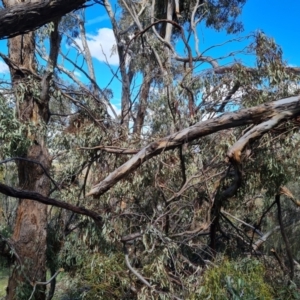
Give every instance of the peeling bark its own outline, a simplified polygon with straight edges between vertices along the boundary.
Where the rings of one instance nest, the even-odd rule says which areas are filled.
[[[46,137],[43,129],[49,118],[49,98],[48,94],[49,90],[49,84],[56,62],[59,45],[59,36],[55,28],[50,38],[51,46],[50,57],[45,74],[41,83],[42,85],[41,96],[38,100],[30,90],[30,82],[27,83],[28,78],[25,72],[21,72],[22,69],[29,70],[31,73],[36,74],[35,50],[35,37],[34,32],[29,32],[25,34],[11,38],[8,43],[9,49],[9,58],[17,68],[13,68],[10,64],[10,71],[14,90],[17,91],[19,83],[28,84],[27,90],[23,92],[22,99],[16,103],[18,113],[17,117],[23,124],[27,125],[32,124],[36,126],[36,131],[32,132],[28,129],[27,134],[27,138],[31,140],[32,144],[24,155],[27,160],[21,160],[17,162],[19,185],[22,189],[36,192],[44,196],[48,196],[50,189],[50,179],[44,170],[49,171],[51,164],[51,159],[45,144]],[[14,230],[11,239],[11,243],[20,259],[21,266],[15,266],[9,279],[6,300],[18,299],[18,289],[27,287],[31,288],[29,283],[38,281],[43,282],[46,278],[46,266],[47,210],[47,206],[41,203],[32,201],[24,197],[19,200]],[[17,0],[3,0],[6,10],[16,15],[18,19],[12,27],[25,28],[20,25],[23,16],[22,9],[27,11],[26,19],[23,24],[31,23],[33,20],[38,22],[40,15],[35,13],[29,14],[29,12],[33,7],[40,10],[45,9],[45,3],[40,1],[36,3],[27,3],[20,6]],[[41,285],[37,289],[35,293],[35,299],[41,300],[45,300],[45,286]],[[57,9],[62,6],[62,2],[54,1],[47,1],[48,7],[47,12],[50,16],[54,5]],[[31,164],[30,159],[40,163],[38,164]],[[0,34],[2,29],[7,27],[2,23]],[[32,27],[27,26],[26,30]],[[0,19],[3,11],[0,14]],[[18,93],[16,97],[18,100]]]
[[[294,118],[300,114],[300,95],[288,98],[282,99],[255,107],[250,108],[230,113],[226,113],[220,116],[203,122],[199,122],[194,125],[184,129],[157,141],[151,143],[142,149],[128,161],[110,174],[105,179],[94,186],[87,196],[99,196],[103,194],[107,191],[123,178],[135,170],[146,161],[164,151],[170,150],[204,136],[226,129],[252,124],[259,124],[246,134],[241,141],[238,141],[228,153],[228,158],[238,160],[240,154],[247,142],[252,138],[263,134],[278,125],[285,120]]]

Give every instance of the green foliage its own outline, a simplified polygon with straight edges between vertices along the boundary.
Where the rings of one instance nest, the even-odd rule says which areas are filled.
[[[124,255],[121,253],[118,254],[105,255],[97,254],[91,255],[89,259],[87,259],[85,266],[82,270],[81,275],[83,282],[83,286],[86,285],[86,290],[84,299],[90,300],[97,299],[123,299],[127,294],[129,299],[131,294],[130,289],[131,281],[126,268],[124,260]]]
[[[276,297],[273,298],[276,300],[298,300],[300,299],[300,295],[299,290],[296,284],[292,282],[290,284],[285,286],[281,285],[277,286],[273,286],[276,291]]]
[[[0,298],[5,296],[6,294],[6,290],[9,274],[9,268],[8,270],[7,266],[3,265],[1,258],[0,261]]]
[[[16,291],[16,295],[17,299],[23,300],[28,299],[30,298],[32,291],[32,287],[29,283],[25,282],[23,282],[19,285],[18,286]],[[35,298],[33,295],[32,300],[37,300],[36,297]]]
[[[65,275],[58,280],[58,285],[61,286],[60,290],[53,299],[57,299],[81,299],[90,300],[97,299],[122,299],[124,295],[128,295],[128,299],[132,297],[130,288],[132,280],[129,275],[124,261],[124,255],[121,253],[113,253],[109,255],[91,252],[87,250],[85,253],[84,262],[85,263],[77,265],[76,271],[76,276],[69,277],[68,275]]]
[[[224,259],[218,264],[208,269],[204,274],[201,286],[197,292],[190,299],[208,299],[225,300],[229,299],[238,300],[269,300],[274,299],[271,287],[265,282],[264,278],[265,270],[263,266],[258,260],[245,258],[240,260],[231,261]]]
[[[57,72],[51,84],[49,109],[51,113],[49,124],[40,128],[20,123],[15,116],[15,107],[29,95],[39,104],[41,82],[29,76],[19,84],[12,99],[0,97],[0,158],[25,155],[30,142],[23,138],[29,133],[42,134],[48,138],[45,142],[53,159],[51,175],[59,188],[53,187],[51,197],[93,210],[101,215],[103,222],[101,229],[87,218],[52,208],[48,229],[47,265],[53,273],[62,266],[67,274],[59,279],[57,299],[171,299],[175,295],[183,299],[274,299],[274,293],[281,299],[294,299],[299,283],[285,287],[285,280],[279,281],[276,288],[265,280],[264,275],[269,270],[273,271],[278,265],[264,266],[258,260],[247,258],[245,253],[258,238],[250,229],[258,224],[263,233],[277,226],[276,211],[263,215],[281,185],[298,182],[299,176],[299,133],[295,123],[281,125],[258,140],[250,141],[242,151],[241,168],[242,184],[238,191],[220,204],[220,211],[225,210],[235,218],[214,215],[217,196],[236,180],[233,166],[223,161],[228,150],[256,124],[256,120],[249,127],[224,129],[152,158],[119,182],[98,199],[85,198],[85,191],[130,159],[127,155],[106,152],[112,149],[139,149],[152,142],[201,121],[215,117],[224,111],[232,111],[268,102],[276,98],[294,95],[299,82],[299,76],[287,71],[280,47],[270,38],[260,32],[235,41],[253,40],[241,53],[255,56],[256,66],[252,68],[234,60],[226,62],[225,72],[222,66],[212,71],[203,68],[200,55],[195,63],[176,61],[175,57],[150,29],[131,40],[127,35],[136,34],[135,30],[140,30],[125,7],[124,1],[119,1],[122,11],[120,19],[115,20],[123,31],[117,46],[123,45],[130,62],[126,68],[132,81],[130,86],[123,86],[122,92],[131,91],[130,123],[136,121],[139,108],[145,104],[144,132],[138,136],[116,119],[110,118],[102,99],[110,101],[114,94],[108,89],[94,92],[87,83],[69,83]],[[237,19],[246,0],[210,0],[200,1],[194,18],[209,27],[234,33],[242,30],[242,25]],[[78,24],[84,21],[84,14],[80,11],[62,18],[59,32],[68,34],[62,38],[68,44],[67,51],[74,51],[74,40],[80,36]],[[287,203],[284,207],[284,217],[295,258],[299,258],[298,223],[299,217],[293,206]],[[174,15],[172,19],[182,25],[189,40],[195,39],[190,18],[196,1],[180,1],[180,16]],[[131,234],[138,236],[127,244],[131,265],[154,286],[157,291],[142,285],[125,264],[120,239]],[[125,1],[132,10],[137,13],[142,27],[146,28],[151,23],[150,4],[140,13],[142,1]],[[285,249],[282,244],[281,235],[278,230],[259,251],[267,257],[271,246],[285,259]],[[39,29],[37,43],[43,54],[47,52],[49,34],[52,28],[50,24]],[[166,19],[167,1],[156,1],[154,20]],[[212,237],[208,235],[212,222],[218,219],[215,250],[210,249]],[[176,50],[181,42],[178,28],[174,26],[171,42]],[[237,82],[239,96],[231,98],[222,110],[223,102]],[[79,50],[75,64],[79,64],[77,70],[86,70],[86,62],[80,63],[85,51]],[[137,87],[147,79],[150,83],[149,94],[137,91]],[[155,26],[162,38],[167,23],[159,21]],[[11,234],[11,226],[0,223],[1,232],[7,236]],[[195,107],[195,116],[187,108],[192,93]],[[6,171],[0,167],[0,181],[9,173],[17,173],[15,169]],[[31,291],[20,287],[19,297],[29,297]],[[215,260],[213,255],[215,251],[222,257],[230,254],[230,259]],[[125,85],[124,74],[116,72],[115,76]],[[69,63],[74,62],[67,57],[58,61]],[[42,73],[46,65],[39,65],[38,72]],[[200,50],[203,55],[214,48]],[[157,54],[160,58],[161,67],[157,60]],[[278,278],[285,276],[278,272]],[[221,66],[225,60],[220,59]]]
[[[30,141],[23,137],[27,135],[26,134],[27,127],[16,119],[14,107],[12,103],[4,98],[5,97],[0,96],[0,158],[4,158],[14,156],[21,156],[25,154],[30,144]]]

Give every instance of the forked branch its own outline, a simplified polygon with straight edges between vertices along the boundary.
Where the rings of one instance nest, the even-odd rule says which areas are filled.
[[[129,160],[114,171],[103,180],[93,187],[87,196],[98,196],[102,195],[127,175],[134,171],[146,161],[164,151],[170,150],[197,139],[225,129],[237,127],[252,124],[259,124],[246,134],[231,149],[227,154],[229,159],[234,160],[238,162],[242,151],[249,140],[253,138],[258,138],[262,135],[282,122],[300,115],[300,95],[283,99],[250,108],[240,110],[236,112],[226,113],[218,117],[201,122],[189,127],[149,144],[141,150]]]

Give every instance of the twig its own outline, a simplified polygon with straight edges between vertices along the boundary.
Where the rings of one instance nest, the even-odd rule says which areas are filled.
[[[276,202],[278,210],[278,219],[281,232],[286,248],[288,258],[290,266],[290,280],[293,280],[294,276],[294,262],[291,251],[290,244],[287,237],[285,232],[282,218],[281,207],[280,198],[280,194],[277,194],[275,197]]]
[[[251,225],[245,222],[234,216],[222,209],[221,212],[222,213],[227,215],[238,221],[244,225],[251,228],[253,231],[262,237],[263,235],[258,229]]]
[[[37,164],[42,168],[45,174],[51,181],[58,190],[60,190],[59,186],[57,184],[52,178],[48,172],[45,168],[42,163],[33,160],[20,157],[14,157],[12,158],[11,158],[0,161],[0,164],[2,164],[13,161],[17,160],[31,162],[29,163]]]
[[[59,273],[64,271],[64,269],[62,268],[58,270],[49,280],[45,282],[41,282],[37,281],[33,283],[31,283],[33,286],[33,290],[29,299],[27,300],[31,300],[35,292],[37,284],[38,285],[48,285]]]
[[[128,255],[128,251],[124,243],[124,247],[125,261],[126,265],[131,272],[142,282],[148,287],[151,289],[154,289],[148,281],[137,271],[131,266]]]

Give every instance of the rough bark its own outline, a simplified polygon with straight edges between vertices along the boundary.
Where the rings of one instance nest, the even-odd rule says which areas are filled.
[[[18,261],[21,266],[15,266],[9,279],[6,300],[19,299],[18,289],[25,288],[31,288],[29,282],[32,284],[37,281],[45,281],[46,277],[46,258],[47,214],[47,206],[43,204],[29,200],[22,197],[19,201],[14,229],[11,241],[16,254],[19,258]],[[49,171],[51,164],[50,156],[45,145],[45,135],[43,129],[49,118],[48,104],[49,100],[48,94],[49,84],[55,62],[51,62],[42,82],[41,98],[37,100],[30,90],[29,85],[23,95],[23,98],[16,103],[18,119],[25,125],[34,125],[37,130],[34,132],[28,128],[27,134],[27,138],[31,140],[32,144],[24,155],[27,160],[22,160],[17,163],[19,184],[22,189],[39,193],[46,197],[49,193],[50,187],[50,180],[44,170]],[[34,32],[29,32],[25,34],[11,38],[8,43],[9,49],[9,60],[20,69],[10,67],[10,71],[14,90],[17,91],[19,84],[28,81],[27,75],[19,70],[24,69],[36,74],[36,65],[34,57],[35,51],[35,37]],[[31,6],[40,7],[43,2],[32,3],[36,1],[19,6],[17,0],[4,0],[3,2],[7,11],[11,11],[22,19],[22,13],[19,14],[21,8],[25,6],[30,8]],[[35,299],[45,300],[45,285],[39,285],[35,293]],[[24,24],[40,18],[39,14],[29,14]],[[58,1],[47,1],[48,5],[59,5]],[[31,164],[30,159],[40,163],[43,167],[38,164]],[[55,60],[57,56],[52,50],[51,56]],[[52,11],[49,6],[47,12]],[[18,93],[16,93],[16,99],[18,99]]]
[[[170,150],[199,138],[221,130],[252,124],[257,124],[254,129],[249,131],[228,151],[227,156],[230,160],[233,160],[238,163],[240,158],[241,153],[248,141],[253,138],[258,138],[262,135],[278,125],[282,122],[300,115],[300,95],[288,98],[282,99],[255,107],[250,108],[230,113],[226,113],[220,116],[203,122],[199,122],[194,125],[151,143],[142,149],[128,161],[122,165],[109,175],[105,179],[94,186],[87,196],[99,196],[103,194],[107,191],[123,178],[135,170],[146,161],[164,151]]]
[[[18,207],[14,231],[12,239],[16,252],[22,260],[24,271],[28,277],[32,282],[37,281],[45,281],[46,275],[46,239],[47,217],[47,206],[40,203],[34,202],[27,199],[20,199]],[[23,189],[37,192],[45,196],[49,195],[50,181],[40,166],[22,160],[18,165],[19,186]],[[29,122],[34,122],[36,126],[40,126],[39,122],[44,119],[45,113],[44,108],[35,102],[30,95],[26,95],[23,103],[19,105],[19,117],[24,123]],[[26,157],[39,162],[43,165],[45,169],[49,171],[51,163],[47,149],[45,147],[45,141],[38,137],[29,135],[27,136],[33,139],[34,145],[28,149]],[[9,280],[7,299],[16,299],[16,288],[20,286],[20,282],[25,282],[24,276],[15,268]],[[42,289],[40,292],[37,292],[36,299],[44,299],[44,293]],[[19,42],[17,37],[16,42]]]
[[[21,4],[15,0],[13,6],[7,6],[5,5],[10,1],[6,0],[2,1],[7,8],[0,10],[0,18],[1,22],[0,31],[0,38],[7,38],[12,37],[31,31],[40,27],[70,12],[83,6],[88,0],[65,0],[25,1]]]

